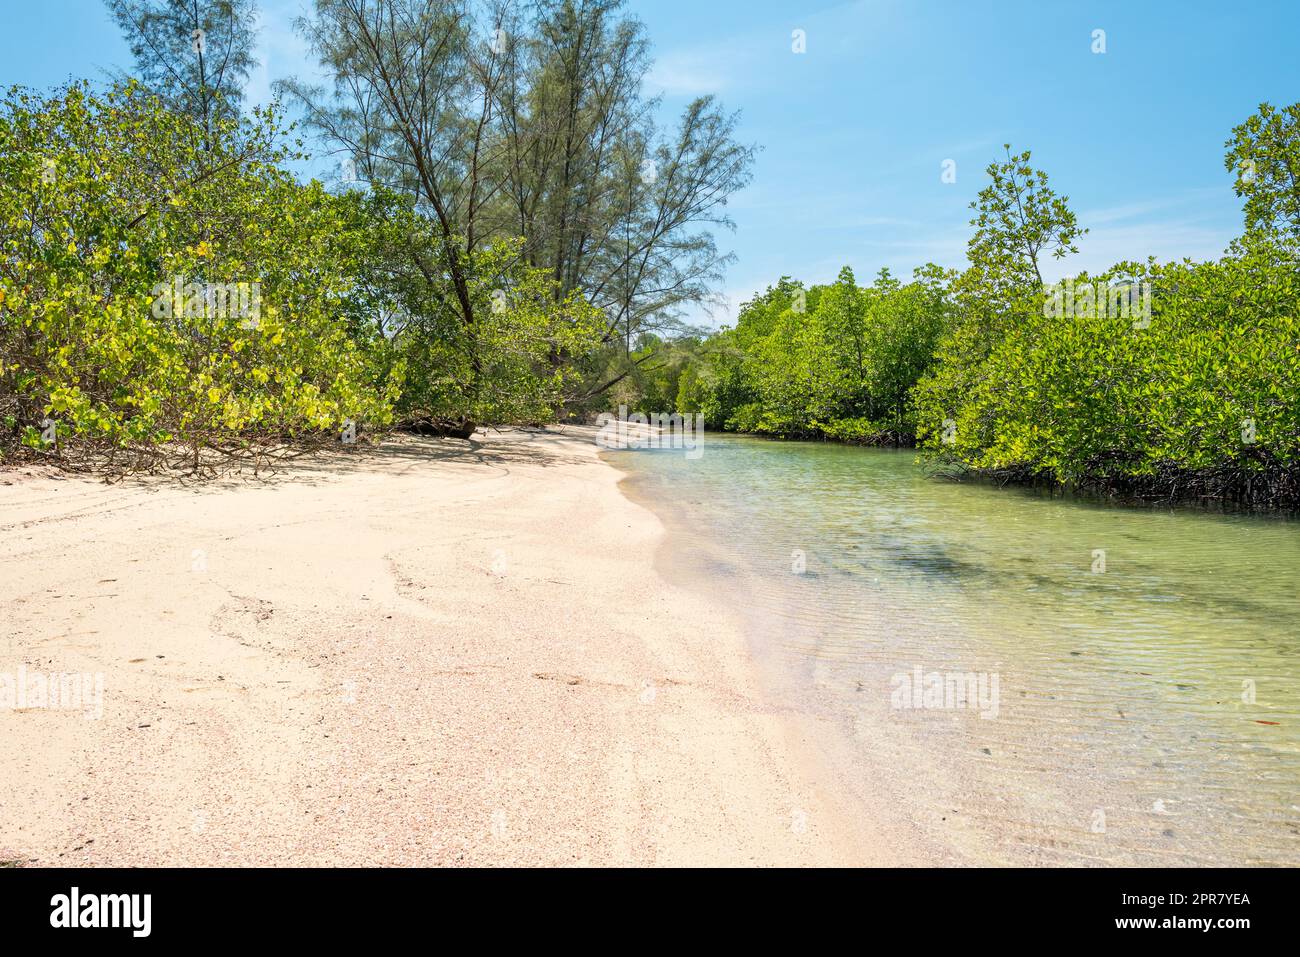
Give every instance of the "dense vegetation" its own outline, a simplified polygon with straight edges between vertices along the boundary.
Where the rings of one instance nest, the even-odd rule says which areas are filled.
[[[396,426],[464,436],[481,424],[551,421],[626,404],[642,412],[702,412],[709,427],[777,436],[915,445],[948,472],[1144,493],[1300,502],[1300,106],[1261,108],[1232,131],[1224,161],[1245,208],[1245,231],[1217,262],[1126,262],[1062,288],[1043,280],[1048,259],[1068,259],[1085,230],[1027,153],[1007,152],[974,202],[966,269],[923,266],[906,282],[884,271],[864,287],[846,267],[832,284],[807,286],[785,277],[744,305],[734,326],[707,336],[682,324],[688,308],[709,298],[728,260],[712,239],[729,196],[748,181],[754,150],[734,140],[735,120],[708,97],[688,105],[675,130],[660,130],[640,89],[650,61],[642,27],[613,0],[547,0],[538,4],[319,0],[299,24],[329,81],[281,83],[282,104],[248,110],[240,93],[252,67],[253,0],[106,0],[139,62],[105,89],[83,82],[45,95],[16,87],[0,99],[0,459],[24,456],[124,470],[182,464],[196,470]],[[296,111],[316,148],[340,161],[341,179],[331,186],[297,177],[306,147],[286,118]]]
[[[712,427],[778,436],[917,445],[946,472],[1168,497],[1204,497],[1278,503],[1300,503],[1300,104],[1279,111],[1267,104],[1233,131],[1225,161],[1245,202],[1245,234],[1216,262],[1121,263],[1099,276],[1075,275],[1066,295],[1042,278],[1046,258],[1068,258],[1084,231],[1025,151],[988,167],[990,182],[974,202],[968,269],[956,273],[928,264],[906,285],[884,273],[869,287],[859,287],[847,268],[833,284],[807,288],[786,278],[742,307],[737,324],[688,347],[660,366],[642,389],[652,404],[668,394],[682,410],[703,412]]]
[[[272,145],[275,119],[267,115],[236,129],[224,120],[214,146],[204,149],[189,117],[171,112],[132,84],[99,97],[78,86],[46,101],[13,91],[0,108],[0,220],[7,224],[1,239],[0,415],[8,443],[69,454],[96,453],[113,466],[142,467],[182,444],[188,457],[257,436],[285,438],[342,425],[348,418],[387,425],[402,378],[401,361],[386,361],[373,329],[346,320],[362,312],[351,277],[365,209],[355,199],[331,197],[316,184],[303,188],[276,167],[284,155]],[[261,306],[237,309],[238,283],[260,282]],[[160,282],[174,291],[173,277],[181,277],[183,297],[156,309]],[[209,303],[208,282],[235,285],[235,295]]]
[[[0,454],[127,470],[159,467],[218,468],[288,446],[345,440],[396,424],[464,437],[480,424],[548,421],[597,401],[635,367],[630,343],[646,334],[674,335],[682,307],[708,296],[726,261],[710,234],[729,195],[747,181],[753,150],[733,141],[734,120],[708,98],[691,103],[673,132],[659,131],[640,85],[649,63],[643,28],[620,11],[621,0],[558,0],[533,4],[468,4],[421,0],[318,0],[299,26],[332,81],[324,88],[282,83],[283,105],[247,110],[240,92],[253,65],[253,0],[107,0],[139,62],[105,90],[84,81],[46,95],[15,87],[0,99]],[[307,159],[287,117],[293,110],[342,174],[332,188],[291,174]]]

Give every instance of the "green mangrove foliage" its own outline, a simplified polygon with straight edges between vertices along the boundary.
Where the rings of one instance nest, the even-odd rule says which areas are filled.
[[[1300,502],[1300,148],[1300,105],[1278,109],[1267,104],[1233,131],[1225,158],[1245,207],[1245,233],[1216,262],[1121,263],[1096,276],[1078,275],[1048,284],[1045,267],[1074,253],[1085,230],[1025,151],[988,166],[989,181],[973,203],[967,268],[959,273],[927,265],[904,285],[885,272],[869,287],[859,287],[847,268],[832,285],[807,287],[785,278],[742,307],[737,323],[692,346],[688,356],[647,375],[647,396],[674,388],[678,409],[703,412],[711,428],[867,443],[917,443],[928,458],[949,472],[1173,498],[1196,497],[1279,504]]]
[[[934,360],[936,342],[949,323],[948,276],[936,266],[918,269],[913,281],[904,284],[883,270],[871,286],[858,286],[850,268],[843,269],[835,283],[807,288],[786,278],[742,306],[736,326],[707,339],[679,375],[676,405],[684,411],[700,412],[713,427],[787,437],[822,437],[854,442],[906,442],[915,434],[914,415],[909,403],[909,389]]]
[[[466,437],[479,425],[547,421],[633,379],[632,341],[649,335],[668,355],[685,307],[707,297],[729,258],[712,240],[728,196],[747,182],[754,149],[734,141],[735,119],[709,97],[690,103],[673,129],[661,129],[641,86],[650,64],[644,28],[617,0],[547,0],[528,4],[395,2],[371,5],[319,0],[297,24],[329,81],[321,88],[290,80],[280,87],[328,152],[343,160],[344,176],[333,192],[290,172],[306,157],[276,108],[243,111],[243,85],[252,67],[255,5],[247,0],[106,0],[137,60],[134,73],[103,92],[85,83],[45,96],[15,87],[0,103],[0,457],[30,456],[126,469],[261,456],[267,449],[398,426]]]
[[[980,232],[969,246],[970,269],[952,285],[955,322],[939,346],[937,364],[913,389],[920,443],[939,463],[996,477],[1170,498],[1203,498],[1277,504],[1300,502],[1300,198],[1293,171],[1300,170],[1300,109],[1262,106],[1229,139],[1224,165],[1237,173],[1236,192],[1245,199],[1246,232],[1217,262],[1121,263],[1097,277],[1081,276],[1044,286],[1037,262],[1042,251],[1071,252],[1078,229],[1064,202],[1017,203],[1015,188],[991,166],[994,182],[976,202]],[[1019,180],[1047,184],[1022,155]],[[990,211],[1016,210],[1006,217],[989,216]]]
[[[97,451],[120,464],[147,465],[162,447],[184,446],[195,459],[203,447],[228,448],[240,435],[288,436],[340,426],[348,418],[386,424],[400,380],[400,368],[381,376],[366,342],[336,321],[339,302],[349,295],[347,252],[334,241],[340,220],[336,202],[316,185],[303,188],[276,167],[286,156],[275,144],[279,122],[268,112],[246,122],[214,120],[219,136],[207,140],[195,123],[129,83],[98,97],[82,84],[46,100],[14,90],[0,104],[0,398],[0,433],[7,453],[19,446],[65,453]]]
[[[1300,432],[1300,264],[1295,246],[1253,234],[1237,242],[1217,263],[1129,264],[1090,281],[1100,289],[1134,286],[1150,290],[1150,309],[1126,315],[1111,308],[1077,307],[1054,317],[1031,311],[999,340],[984,359],[961,367],[970,390],[957,398],[941,390],[937,375],[917,389],[926,447],[944,461],[989,474],[1167,496],[1203,496],[1260,501],[1295,501]],[[1076,289],[1091,280],[1085,275],[1074,280]]]
[[[128,81],[99,96],[83,83],[47,99],[15,88],[0,103],[0,452],[133,469],[185,462],[198,469],[207,453],[239,458],[271,447],[387,427],[398,419],[445,422],[512,421],[550,417],[562,399],[574,353],[586,354],[599,339],[601,322],[582,296],[557,294],[547,273],[527,266],[515,245],[502,239],[465,254],[460,273],[477,308],[472,323],[446,301],[456,294],[452,277],[435,265],[442,251],[439,232],[404,199],[380,189],[332,195],[317,182],[302,185],[283,168],[295,156],[280,144],[286,131],[272,110],[199,122]]]

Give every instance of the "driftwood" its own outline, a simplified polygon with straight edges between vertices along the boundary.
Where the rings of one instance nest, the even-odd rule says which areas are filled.
[[[399,430],[419,435],[469,439],[478,427],[476,423],[464,419],[456,420],[438,420],[428,417],[421,417],[406,420],[398,425]]]

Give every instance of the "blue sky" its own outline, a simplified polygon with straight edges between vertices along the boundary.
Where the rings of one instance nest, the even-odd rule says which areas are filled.
[[[666,120],[694,96],[711,93],[742,114],[740,136],[761,146],[753,184],[729,205],[738,230],[718,238],[739,256],[721,289],[730,307],[714,314],[715,323],[732,318],[735,305],[786,273],[809,282],[829,281],[847,263],[864,282],[884,265],[904,275],[925,261],[962,266],[970,203],[1004,142],[1029,150],[1091,231],[1063,271],[1102,267],[1120,259],[1214,257],[1238,230],[1241,209],[1221,160],[1229,130],[1265,100],[1281,105],[1300,101],[1300,2],[1276,0],[1249,3],[926,0],[784,3],[761,0],[633,0],[629,8],[646,22],[657,59],[647,92],[663,95]],[[128,51],[97,0],[4,1],[0,22],[0,82],[45,86],[129,64]],[[273,79],[312,71],[291,21],[307,0],[262,0],[261,67],[250,83],[253,99],[266,99]],[[1092,53],[1093,30],[1105,30],[1106,53]],[[956,162],[956,183],[941,182],[942,163]],[[806,53],[792,53],[792,30],[806,35]]]

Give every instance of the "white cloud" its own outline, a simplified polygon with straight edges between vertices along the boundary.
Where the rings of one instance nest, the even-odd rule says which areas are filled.
[[[1188,205],[1193,202],[1202,202],[1209,198],[1222,198],[1223,188],[1215,186],[1189,190],[1181,194],[1126,204],[1083,211],[1079,213],[1079,220],[1082,225],[1090,227],[1146,216],[1152,213]]]
[[[715,53],[698,50],[682,50],[657,59],[645,81],[645,86],[650,95],[665,93],[671,96],[691,97],[719,93],[727,87],[729,69],[717,57]]]
[[[1093,229],[1077,243],[1080,251],[1078,255],[1054,261],[1044,271],[1046,279],[1053,280],[1085,270],[1096,273],[1125,260],[1142,262],[1152,255],[1162,262],[1175,261],[1185,258],[1200,261],[1218,259],[1234,235],[1233,231],[1213,228],[1194,221],[1172,220]]]

